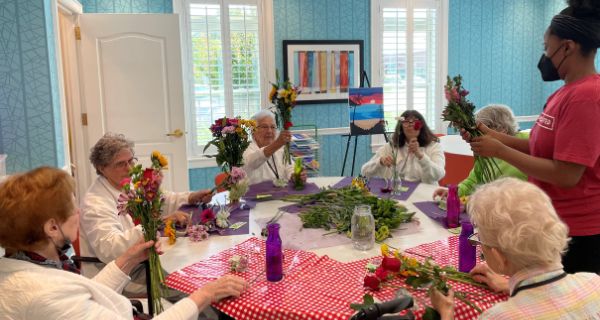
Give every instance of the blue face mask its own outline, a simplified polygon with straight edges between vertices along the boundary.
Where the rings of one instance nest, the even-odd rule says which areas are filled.
[[[562,45],[549,57],[544,54],[542,54],[537,66],[541,73],[542,79],[547,82],[559,80],[561,79],[558,70],[566,58],[565,55],[557,67],[555,67],[551,59],[562,47]]]

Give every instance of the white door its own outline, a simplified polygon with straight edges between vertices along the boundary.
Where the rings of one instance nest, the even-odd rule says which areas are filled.
[[[84,108],[88,118],[88,146],[92,146],[106,132],[121,133],[135,142],[136,156],[144,165],[148,165],[151,152],[157,149],[169,159],[169,169],[165,173],[163,185],[166,190],[181,191],[188,190],[188,170],[186,152],[185,129],[179,29],[178,15],[126,14],[83,14],[80,18],[81,41],[80,48],[81,73]],[[173,132],[184,133],[180,137]]]

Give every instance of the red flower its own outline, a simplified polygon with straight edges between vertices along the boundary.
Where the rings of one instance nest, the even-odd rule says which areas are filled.
[[[423,127],[423,123],[419,120],[415,120],[414,123],[414,130],[419,130]]]
[[[364,286],[370,289],[374,290],[378,290],[381,282],[376,276],[371,275],[367,275],[364,279]]]
[[[384,269],[393,272],[397,272],[400,270],[401,264],[400,260],[394,257],[384,257],[381,265]]]
[[[388,276],[390,275],[389,271],[380,266],[376,269],[375,274],[381,281],[383,281],[387,280]]]
[[[293,123],[291,121],[287,121],[286,123],[285,121],[284,128],[286,130],[293,126]]]
[[[205,224],[214,220],[215,219],[215,215],[212,209],[208,208],[204,210],[203,209],[200,216],[202,225],[203,224]]]
[[[150,168],[146,168],[143,173],[143,178],[144,184],[146,184],[154,181],[154,169]]]
[[[120,187],[122,188],[126,185],[131,183],[131,179],[129,176],[128,178],[124,178],[120,183]]]

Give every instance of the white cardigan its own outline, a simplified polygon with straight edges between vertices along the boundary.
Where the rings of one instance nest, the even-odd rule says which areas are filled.
[[[132,306],[129,300],[119,293],[130,279],[111,261],[93,280],[67,271],[40,266],[30,262],[6,258],[0,258],[0,314],[2,319],[112,319],[132,319]],[[168,319],[196,319],[198,315],[198,309],[195,303],[189,298],[185,298],[153,319],[155,320]]]
[[[432,142],[425,147],[419,147],[424,156],[419,160],[414,154],[408,154],[408,145],[406,144],[401,148],[397,149],[398,152],[396,164],[401,171],[400,175],[404,180],[411,181],[420,181],[425,183],[437,185],[439,180],[445,176],[445,158],[440,143],[436,142]],[[386,178],[391,178],[392,170],[380,164],[380,159],[384,157],[392,155],[392,148],[388,143],[380,148],[370,160],[362,166],[361,173],[363,176],[372,177],[376,176]]]
[[[243,168],[246,172],[250,185],[269,180],[273,181],[277,178],[267,163],[267,159],[273,168],[274,170],[276,167],[280,179],[290,179],[294,168],[293,164],[283,164],[284,151],[284,147],[280,148],[274,153],[272,158],[264,156],[264,147],[260,148],[253,140],[245,151],[243,155],[244,164]]]
[[[82,274],[90,279],[103,268],[104,264],[112,261],[122,254],[130,247],[137,243],[143,237],[141,226],[135,226],[130,215],[119,215],[117,211],[117,201],[121,192],[113,187],[104,177],[98,176],[85,195],[83,202],[80,219],[80,230],[79,235],[81,256],[98,257],[103,263],[82,263]],[[176,193],[164,192],[165,200],[163,208],[163,214],[170,214],[186,203],[189,197],[189,192]]]

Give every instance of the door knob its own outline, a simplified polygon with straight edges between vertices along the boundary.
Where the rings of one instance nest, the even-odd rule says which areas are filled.
[[[166,134],[166,136],[178,137],[176,138],[183,137],[184,133],[183,131],[179,129],[175,129],[175,130],[171,132]]]

